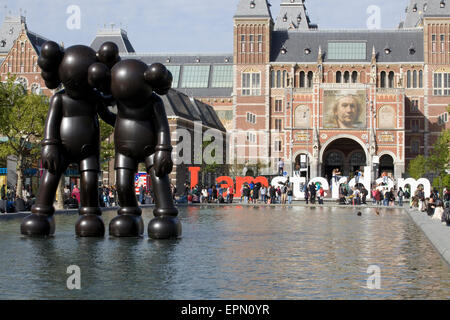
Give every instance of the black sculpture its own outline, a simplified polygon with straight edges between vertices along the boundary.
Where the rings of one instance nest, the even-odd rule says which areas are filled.
[[[141,217],[142,212],[138,205],[135,193],[134,179],[139,163],[144,162],[152,180],[152,187],[156,202],[154,212],[155,218],[150,221],[148,228],[149,237],[156,239],[174,238],[181,235],[181,225],[177,217],[179,211],[174,207],[168,174],[172,171],[173,163],[171,157],[171,139],[168,121],[162,100],[154,91],[160,95],[167,94],[172,82],[172,75],[161,63],[153,64],[149,67],[143,62],[133,59],[119,61],[111,70],[110,88],[113,97],[117,103],[118,111],[114,134],[115,154],[116,183],[120,208],[117,216],[111,222],[109,226],[109,234],[116,237],[128,237],[141,236],[143,232],[143,221]],[[104,68],[95,63],[91,68],[98,70],[95,78],[90,79],[90,84],[98,88],[105,87],[105,79],[109,78]]]
[[[115,120],[115,115],[107,110],[109,101],[89,85],[88,78],[95,80],[99,70],[90,67],[99,61],[105,63],[96,68],[102,68],[102,72],[108,74],[106,69],[113,66],[119,59],[117,46],[113,43],[109,42],[103,44],[97,54],[91,47],[78,45],[70,47],[64,51],[55,42],[49,41],[43,44],[38,61],[39,66],[43,70],[41,74],[48,88],[55,89],[62,83],[65,89],[52,96],[45,126],[42,155],[42,163],[46,170],[42,177],[36,203],[32,208],[32,214],[26,217],[21,224],[21,233],[30,236],[45,236],[54,234],[54,210],[53,203],[60,178],[70,163],[78,163],[81,176],[81,206],[79,210],[80,216],[76,224],[76,235],[81,236],[104,236],[104,224],[101,218],[101,213],[98,200],[98,185],[100,138],[98,115],[107,123],[114,126]]]

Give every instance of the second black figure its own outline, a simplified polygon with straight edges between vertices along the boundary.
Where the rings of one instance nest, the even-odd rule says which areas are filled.
[[[181,225],[177,217],[178,212],[173,202],[168,174],[172,171],[173,163],[171,157],[171,139],[168,121],[162,99],[152,91],[162,95],[166,94],[171,87],[172,75],[162,64],[153,64],[149,66],[139,60],[129,59],[118,63],[111,69],[111,93],[117,104],[118,110],[114,133],[115,153],[116,184],[120,208],[117,216],[110,222],[109,229],[110,236],[121,237],[128,237],[141,236],[143,232],[142,212],[138,205],[135,193],[134,177],[138,169],[138,164],[144,162],[148,173],[151,175],[151,184],[156,202],[154,212],[155,218],[150,221],[148,228],[149,237],[156,239],[162,239],[175,238],[181,236]],[[90,83],[98,88],[102,82],[100,77],[95,81]]]

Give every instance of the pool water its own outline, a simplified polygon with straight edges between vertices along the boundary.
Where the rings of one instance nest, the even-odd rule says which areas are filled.
[[[182,238],[177,240],[150,240],[145,232],[144,238],[110,238],[107,234],[104,239],[76,238],[74,228],[77,215],[57,215],[55,236],[47,239],[27,238],[19,234],[21,219],[0,221],[0,299],[245,299],[450,299],[450,269],[424,235],[404,211],[396,209],[379,209],[380,215],[375,214],[375,209],[359,209],[363,214],[359,218],[353,208],[329,208],[234,206],[217,207],[211,206],[180,207],[180,218],[183,228]],[[78,265],[81,272],[81,290],[68,290],[67,266]],[[376,266],[380,272],[380,289],[369,289],[367,281],[374,273],[368,273],[369,266]],[[145,209],[143,215],[145,227],[153,216],[150,209]],[[107,226],[116,212],[107,212],[102,216]]]

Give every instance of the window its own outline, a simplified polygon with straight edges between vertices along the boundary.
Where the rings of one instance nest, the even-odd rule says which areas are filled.
[[[358,81],[358,75],[357,71],[353,71],[352,74],[352,83],[357,83]]]
[[[313,72],[311,71],[309,71],[307,77],[308,83],[308,87],[311,88],[313,84]]]
[[[411,141],[411,153],[416,154],[420,153],[419,152],[419,141],[416,139],[415,139]]]
[[[282,87],[284,88],[286,87],[287,75],[287,71],[284,70],[283,73],[282,83]]]
[[[28,88],[28,81],[27,79],[23,77],[19,77],[18,79],[17,77],[16,83],[21,84],[26,91]]]
[[[262,35],[258,35],[258,52],[262,52]]]
[[[41,93],[40,86],[39,84],[35,83],[32,84],[30,89],[33,94],[39,94]]]
[[[339,70],[337,73],[336,71],[336,83],[341,83],[342,78],[342,74]]]
[[[445,35],[440,35],[440,36],[441,52],[444,53],[445,51]]]
[[[282,112],[282,100],[275,100],[275,112]]]
[[[344,83],[349,83],[350,77],[350,75],[348,71],[345,71],[344,74]]]
[[[434,33],[432,36],[432,53],[435,53],[436,51],[436,36]]]
[[[245,52],[246,51],[245,48],[246,47],[245,44],[245,35],[241,35],[241,52]]]
[[[418,85],[417,80],[417,72],[415,69],[413,72],[413,88],[417,88],[417,83]]]
[[[282,141],[278,140],[274,141],[274,150],[277,152],[281,152],[282,150]]]
[[[411,72],[409,69],[407,72],[407,88],[411,88]]]
[[[412,120],[411,121],[411,128],[412,132],[419,132],[420,127],[419,125],[419,121],[418,119],[414,119]]]
[[[301,88],[305,87],[305,72],[303,71],[301,71],[299,76],[300,80],[299,78],[300,86]]]
[[[250,47],[250,52],[254,52],[254,35],[250,35],[249,37]]]
[[[448,122],[448,112],[446,112],[438,116],[438,123],[439,125],[443,125]]]
[[[255,95],[259,95],[261,94],[260,85],[260,73],[252,72],[246,72],[242,73],[242,95],[246,96]]]
[[[275,130],[281,131],[282,127],[282,119],[275,119]]]
[[[419,88],[423,88],[423,72],[421,69],[419,72]]]
[[[271,76],[270,80],[271,80],[270,86],[271,88],[275,87],[276,81],[275,75],[275,71],[273,69],[271,72]]]
[[[450,96],[450,73],[434,73],[433,86],[434,89],[433,92],[435,96]]]
[[[213,67],[212,84],[210,85],[214,88],[232,88],[233,86],[233,66],[231,65],[217,65]]]
[[[182,88],[207,88],[208,86],[210,67],[209,65],[203,65],[201,66],[184,66],[183,70],[182,83]]]
[[[173,65],[169,65],[165,67],[171,72],[171,73],[173,77],[172,87],[175,88],[177,88],[178,87],[180,71],[181,67],[179,66]]]
[[[385,88],[386,86],[386,72],[384,71],[382,71],[380,77],[380,88]]]
[[[256,143],[257,139],[256,134],[251,132],[247,132],[247,141],[252,143]]]
[[[389,71],[388,82],[388,87],[390,88],[394,88],[394,73],[392,70],[390,73]]]
[[[256,115],[252,113],[248,112],[247,113],[247,119],[246,121],[250,123],[255,124],[256,122]]]
[[[366,60],[366,42],[329,42],[328,45],[328,59],[333,60]]]
[[[411,112],[419,112],[419,100],[417,99],[415,99],[411,101],[411,103],[410,108]]]
[[[279,88],[281,87],[281,72],[279,69],[277,72],[276,87]]]

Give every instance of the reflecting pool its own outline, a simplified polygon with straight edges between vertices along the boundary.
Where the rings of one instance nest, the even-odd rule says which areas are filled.
[[[24,238],[19,231],[21,219],[0,221],[0,299],[277,299],[450,299],[450,269],[427,239],[405,212],[393,209],[379,209],[379,216],[374,209],[359,209],[363,214],[359,218],[353,208],[255,207],[226,206],[180,207],[180,217],[183,227],[182,239],[160,241],[148,239],[147,234],[141,239],[115,239],[108,236],[103,239],[76,238],[74,228],[77,215],[57,215],[55,236],[48,239]],[[67,269],[72,264],[81,268],[81,290],[68,290],[66,283],[68,278]],[[367,280],[372,274],[366,272],[371,265],[379,266],[380,273],[380,289],[368,289]],[[144,211],[143,217],[146,227],[153,216],[150,208]],[[108,212],[102,215],[107,226],[116,212]]]

